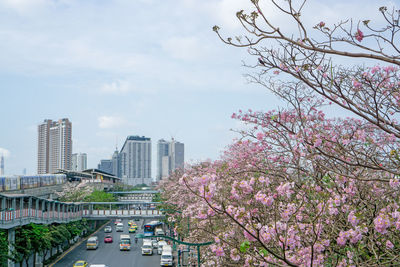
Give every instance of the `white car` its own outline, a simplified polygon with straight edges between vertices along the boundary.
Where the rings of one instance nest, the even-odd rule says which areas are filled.
[[[156,249],[158,248],[158,241],[154,239],[155,240],[150,241],[152,242],[152,247]]]
[[[143,241],[143,244],[141,249],[142,253],[142,255],[152,255],[153,253],[153,249],[151,241]]]
[[[160,265],[163,266],[173,266],[174,261],[173,260],[172,250],[171,246],[165,246],[164,245],[162,254],[161,256]]]
[[[157,252],[160,256],[161,255],[163,250],[163,246],[167,246],[168,245],[166,241],[159,241],[158,244]]]

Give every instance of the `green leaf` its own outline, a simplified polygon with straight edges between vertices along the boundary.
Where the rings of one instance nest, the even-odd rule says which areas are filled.
[[[268,251],[265,249],[263,248],[259,250],[260,254],[264,256],[265,258],[268,254]]]
[[[248,242],[247,240],[243,242],[240,246],[240,251],[243,253],[245,253],[250,246],[249,240]]]

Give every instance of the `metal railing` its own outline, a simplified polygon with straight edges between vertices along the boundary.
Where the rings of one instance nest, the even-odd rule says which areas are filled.
[[[155,209],[149,209],[149,207],[154,207],[159,203],[151,202],[88,202],[70,203],[44,199],[26,195],[4,195],[0,194],[0,228],[4,229],[8,229],[31,223],[37,223],[46,224],[67,222],[77,220],[84,218],[93,219],[105,219],[113,217],[163,217],[163,213]]]

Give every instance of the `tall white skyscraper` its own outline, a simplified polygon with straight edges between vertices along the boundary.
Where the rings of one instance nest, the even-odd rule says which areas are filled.
[[[1,155],[0,160],[0,175],[4,175],[5,174],[4,169],[4,157],[5,156]]]
[[[46,120],[38,126],[38,174],[53,173],[58,169],[64,169],[71,170],[72,158],[72,123],[67,119],[65,118],[58,121]]]
[[[169,142],[162,139],[157,142],[157,153],[158,151],[157,160],[157,175],[156,177],[157,181],[167,177],[176,169],[184,167],[184,144],[176,141],[173,139]]]
[[[124,182],[130,185],[143,184],[149,184],[152,182],[151,175],[151,139],[143,136],[128,136],[121,150],[119,157],[120,157],[121,171],[121,176]]]
[[[72,154],[72,170],[75,171],[82,171],[87,169],[87,154],[85,153],[76,153]]]

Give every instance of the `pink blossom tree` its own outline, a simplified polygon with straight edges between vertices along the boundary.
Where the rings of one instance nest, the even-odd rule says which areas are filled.
[[[248,125],[248,130],[240,131],[241,138],[230,146],[219,161],[200,163],[186,168],[184,173],[176,173],[162,184],[166,204],[183,213],[169,213],[169,220],[178,222],[175,230],[184,234],[184,218],[190,218],[191,230],[187,239],[200,242],[214,240],[214,244],[203,251],[203,266],[210,266],[395,266],[400,264],[398,255],[400,251],[399,150],[400,126],[397,121],[400,101],[400,50],[398,46],[399,14],[397,10],[389,11],[385,6],[379,9],[388,24],[376,30],[368,19],[355,25],[350,21],[341,22],[329,28],[324,21],[317,21],[313,30],[322,34],[323,40],[313,39],[300,18],[305,1],[296,6],[297,2],[288,0],[281,3],[271,0],[273,5],[296,24],[299,31],[298,36],[285,34],[265,16],[257,0],[252,0],[255,11],[249,14],[239,11],[237,16],[249,36],[223,39],[218,26],[213,27],[220,38],[229,45],[248,48],[250,55],[257,56],[257,63],[246,65],[261,70],[248,76],[252,81],[262,84],[287,102],[288,108],[266,112],[241,111],[231,116]],[[327,118],[323,111],[324,106],[334,104],[353,113],[357,118]],[[333,65],[338,57],[367,59],[374,65],[345,67]],[[276,42],[269,50],[263,44],[268,41]],[[379,47],[372,47],[368,39],[374,39]]]

